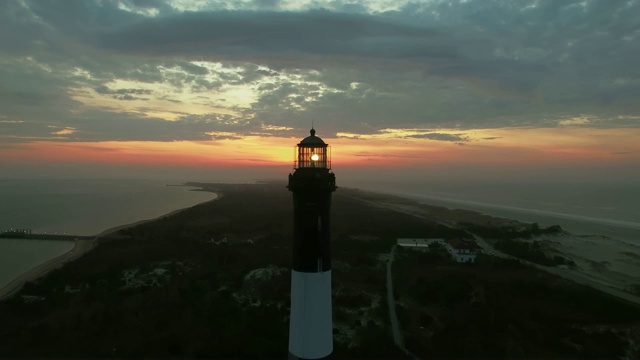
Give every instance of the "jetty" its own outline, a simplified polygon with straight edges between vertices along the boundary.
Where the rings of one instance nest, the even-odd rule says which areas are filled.
[[[35,240],[52,240],[65,241],[86,240],[90,240],[95,238],[95,236],[85,236],[65,233],[61,234],[57,233],[36,233],[29,229],[11,229],[9,230],[0,232],[0,238],[16,239]]]

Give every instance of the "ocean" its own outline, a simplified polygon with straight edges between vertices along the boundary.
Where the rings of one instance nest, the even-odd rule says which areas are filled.
[[[600,235],[619,239],[640,246],[640,185],[627,183],[614,185],[591,183],[488,182],[461,181],[405,182],[402,187],[392,183],[370,181],[357,186],[364,189],[403,196],[427,204],[446,207],[471,210],[495,216],[513,219],[529,223],[537,223],[543,226],[559,225],[571,233],[583,235]]]
[[[148,180],[0,180],[0,231],[15,229],[30,229],[34,232],[85,235],[94,235],[112,227],[157,217],[178,209],[192,206],[215,198],[215,194],[209,192],[189,191],[193,188],[181,186],[167,186],[164,182]],[[74,244],[72,241],[51,241],[0,239],[0,289],[17,276],[50,259],[65,253],[72,249]]]

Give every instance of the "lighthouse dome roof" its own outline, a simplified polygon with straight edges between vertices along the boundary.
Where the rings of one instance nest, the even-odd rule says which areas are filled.
[[[312,128],[310,131],[310,136],[307,137],[302,140],[299,145],[326,145],[324,141],[319,137],[315,136],[315,129]]]

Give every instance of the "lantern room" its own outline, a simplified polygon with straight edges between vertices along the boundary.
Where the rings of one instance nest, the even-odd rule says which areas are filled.
[[[321,138],[315,136],[315,129],[310,129],[310,135],[301,141],[297,146],[297,156],[294,165],[294,169],[309,168],[331,169],[330,148]]]

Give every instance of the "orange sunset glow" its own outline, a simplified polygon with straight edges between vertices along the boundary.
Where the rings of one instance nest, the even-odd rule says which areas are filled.
[[[469,162],[512,166],[526,164],[603,162],[620,160],[621,155],[626,155],[623,160],[638,161],[640,131],[634,129],[595,131],[588,129],[543,129],[514,128],[464,131],[447,131],[467,139],[462,143],[442,142],[411,138],[397,138],[397,132],[383,132],[373,135],[363,135],[354,140],[354,134],[343,134],[331,141],[334,167],[360,167],[377,166],[397,168],[421,166],[436,164],[464,164]],[[146,142],[134,141],[66,142],[39,141],[19,145],[3,151],[2,160],[6,162],[50,162],[124,165],[145,164],[173,166],[219,167],[266,166],[286,166],[292,164],[294,155],[293,146],[300,140],[295,138],[248,136],[241,139],[225,139],[212,142],[202,141]],[[403,131],[404,135],[419,133],[416,129]]]
[[[115,14],[96,23],[73,23],[52,15],[59,10],[42,3],[16,2],[7,13],[29,14],[34,31],[13,30],[23,42],[4,43],[0,62],[0,170],[14,178],[31,164],[70,165],[78,176],[92,176],[104,166],[175,167],[183,169],[186,178],[191,169],[231,169],[292,166],[294,147],[314,125],[320,137],[332,146],[333,167],[427,176],[431,166],[469,171],[471,177],[499,173],[521,174],[523,169],[557,173],[559,165],[569,178],[573,167],[607,169],[607,174],[627,181],[639,164],[640,104],[633,95],[638,80],[628,75],[627,51],[637,46],[633,36],[611,37],[602,43],[618,50],[605,61],[584,32],[576,39],[569,27],[555,34],[557,42],[530,40],[542,35],[533,28],[518,33],[523,39],[512,41],[501,37],[504,19],[453,23],[441,19],[472,19],[461,15],[494,6],[518,16],[534,16],[544,9],[540,4],[509,8],[472,1],[445,8],[429,1],[404,14],[407,4],[378,1],[364,2],[348,11],[340,6],[304,1],[281,2],[268,10],[247,3],[229,4],[168,0],[157,6],[118,1],[97,2],[91,11]],[[595,11],[587,5],[566,8],[568,12]],[[607,32],[595,26],[580,25],[601,37]],[[67,49],[64,57],[50,49]],[[18,28],[29,22],[16,23],[6,20]],[[538,47],[544,42],[558,46]]]

